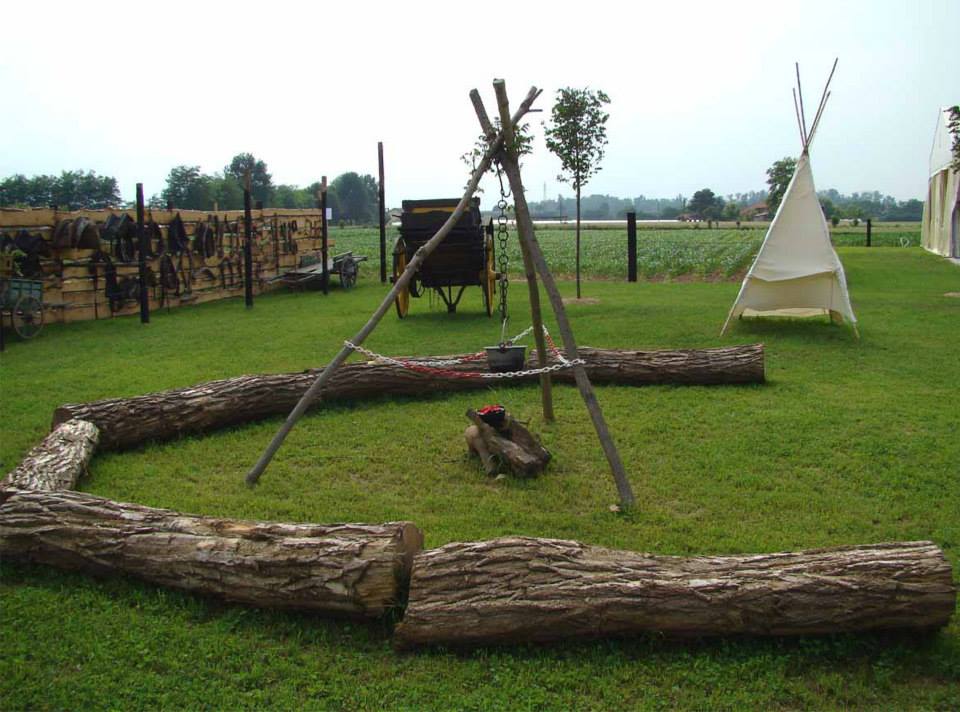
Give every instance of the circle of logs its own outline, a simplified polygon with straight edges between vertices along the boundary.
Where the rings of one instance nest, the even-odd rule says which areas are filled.
[[[935,630],[947,624],[957,604],[951,568],[941,549],[932,542],[902,542],[756,555],[671,557],[602,548],[573,541],[514,536],[423,550],[423,533],[411,522],[324,525],[249,521],[199,516],[106,499],[73,490],[97,448],[123,449],[149,439],[165,439],[249,421],[286,411],[316,377],[316,372],[240,377],[144,396],[61,406],[55,411],[53,431],[0,483],[0,556],[104,575],[121,572],[161,585],[251,605],[374,618],[397,612],[403,615],[393,634],[398,649],[429,645],[465,646],[552,641],[654,632],[674,636],[741,635],[800,635],[887,629]],[[618,352],[583,349],[592,381],[624,383],[739,383],[763,381],[762,345],[680,352]],[[422,393],[484,386],[464,379],[444,378],[424,389],[423,378],[438,378],[374,362],[346,365],[332,381],[323,399],[381,395],[385,377],[396,381],[395,393]],[[178,422],[163,420],[163,413],[178,412]]]

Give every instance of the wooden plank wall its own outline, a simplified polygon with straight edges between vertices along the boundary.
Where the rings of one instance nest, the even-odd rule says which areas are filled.
[[[179,294],[164,289],[158,284],[149,288],[151,310],[173,308],[244,295],[242,250],[244,230],[243,211],[146,210],[144,219],[158,223],[166,243],[169,223],[179,213],[189,238],[193,236],[198,224],[218,218],[221,223],[236,224],[236,232],[228,231],[223,238],[223,252],[207,258],[193,250],[171,256],[180,280]],[[107,318],[140,312],[135,298],[112,304],[106,293],[106,265],[95,259],[96,249],[52,248],[52,257],[40,259],[43,272],[45,316],[46,322],[66,322]],[[321,244],[321,216],[319,210],[262,209],[252,211],[254,243],[254,294],[276,288],[268,280],[298,265],[305,254],[319,257]],[[14,236],[23,229],[50,242],[60,221],[87,217],[101,228],[110,215],[128,214],[135,220],[135,209],[60,211],[49,209],[2,209],[0,213],[0,235]],[[101,250],[111,256],[118,280],[138,277],[138,261],[122,262],[113,254],[109,241],[101,240]],[[294,253],[280,235],[281,225],[289,232],[297,247]],[[159,282],[160,257],[147,260],[148,267]]]

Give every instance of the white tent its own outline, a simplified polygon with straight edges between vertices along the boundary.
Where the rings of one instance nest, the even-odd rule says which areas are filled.
[[[924,207],[922,223],[922,245],[928,250],[947,257],[960,258],[960,172],[950,169],[953,161],[952,146],[954,138],[949,127],[951,108],[944,108],[939,114],[930,158],[928,192]]]
[[[803,149],[792,179],[788,186],[755,260],[747,274],[721,331],[721,336],[734,318],[746,316],[779,316],[802,317],[827,314],[838,323],[847,320],[856,329],[856,319],[850,303],[843,267],[832,245],[828,227],[817,196],[810,164],[809,148],[829,94],[825,88],[819,109],[808,134],[799,108],[797,113]]]

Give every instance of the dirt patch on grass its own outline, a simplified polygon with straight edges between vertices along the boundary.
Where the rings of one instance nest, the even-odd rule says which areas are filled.
[[[960,298],[960,292],[948,292],[944,293],[944,297]]]
[[[594,305],[599,304],[601,300],[599,298],[589,297],[576,298],[574,297],[570,297],[562,299],[564,305]]]

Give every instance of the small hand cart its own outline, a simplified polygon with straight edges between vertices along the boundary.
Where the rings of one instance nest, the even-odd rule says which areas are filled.
[[[323,271],[322,258],[318,256],[304,255],[299,268],[285,272],[269,281],[278,281],[292,288],[321,288],[323,284]],[[356,284],[360,263],[367,260],[368,256],[360,255],[354,255],[352,251],[336,255],[328,260],[328,275],[338,275],[342,289],[351,289]]]
[[[44,316],[43,309],[43,281],[6,277],[0,277],[0,329],[2,329],[4,316],[9,316],[11,324],[16,332],[21,338],[30,339],[39,334],[42,329]]]

